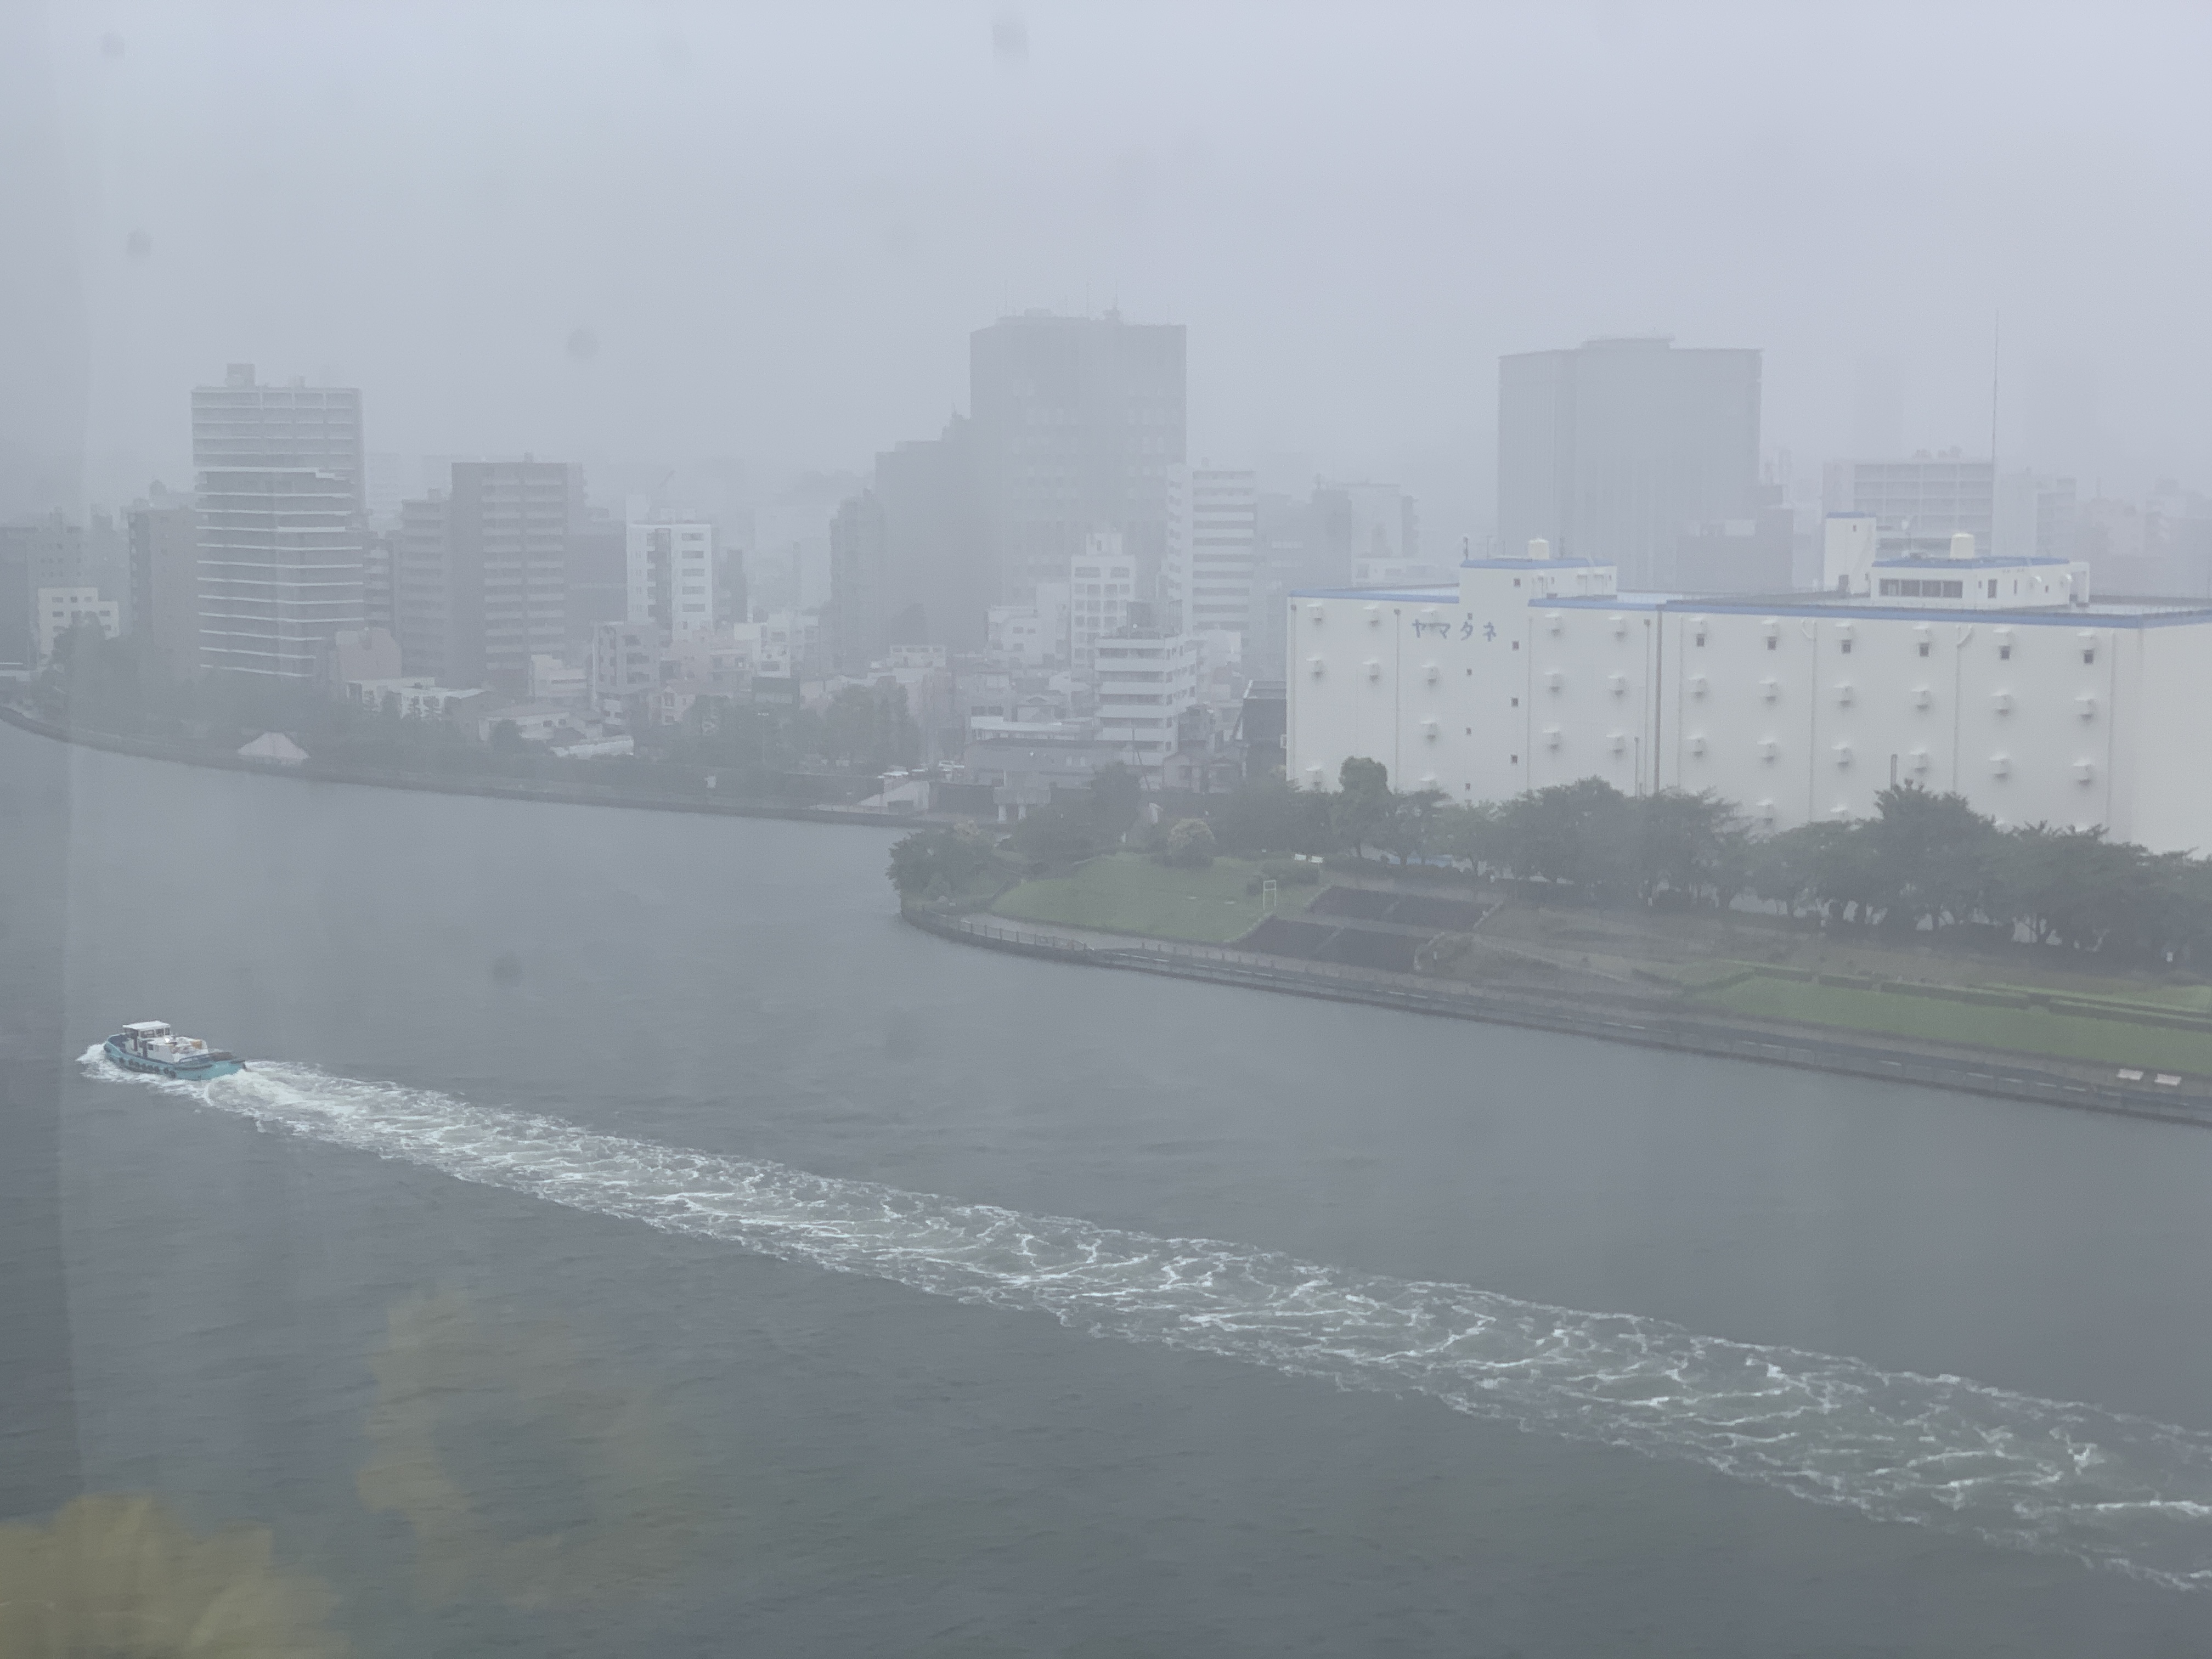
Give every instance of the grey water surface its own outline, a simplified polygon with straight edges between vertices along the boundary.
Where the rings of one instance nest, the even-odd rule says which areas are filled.
[[[58,746],[0,728],[0,951],[8,958],[10,1148],[36,1148],[8,1173],[17,1212],[49,1174],[58,1285],[34,1329],[58,1341],[85,1489],[155,1494],[193,1524],[267,1527],[281,1559],[328,1583],[362,1654],[2191,1653],[2211,1629],[2212,1452],[2211,1137],[2197,1132],[990,955],[902,929],[881,873],[890,836],[871,830],[498,802],[221,774]],[[199,1092],[119,1081],[74,1060],[118,1021],[158,1017],[270,1063]]]

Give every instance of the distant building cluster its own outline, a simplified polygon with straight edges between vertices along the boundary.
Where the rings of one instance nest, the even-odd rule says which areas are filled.
[[[1294,494],[1189,455],[1183,328],[1030,311],[971,335],[966,413],[878,455],[865,477],[823,482],[778,503],[694,512],[655,491],[594,502],[579,465],[523,458],[428,458],[411,489],[393,457],[369,453],[358,390],[264,381],[246,364],[190,394],[193,489],[154,487],[123,512],[0,525],[0,675],[34,675],[75,629],[130,635],[166,671],[276,676],[395,715],[462,722],[481,737],[608,755],[737,710],[825,708],[850,686],[898,690],[921,735],[921,770],[884,782],[887,808],[951,802],[1011,820],[1115,763],[1156,788],[1218,789],[1280,766],[1296,783],[1331,782],[1344,757],[1381,758],[1396,781],[1475,802],[1593,775],[1633,790],[1716,787],[1778,825],[1859,811],[1892,780],[1959,788],[2007,821],[2100,824],[2163,845],[2196,808],[2147,770],[2164,702],[2212,648],[2193,601],[2212,599],[2212,501],[2164,483],[2142,503],[2078,498],[2075,482],[1953,453],[1831,463],[1813,480],[1761,451],[1761,353],[1612,337],[1499,362],[1496,534],[1445,551],[1425,544],[1416,500],[1385,481],[1318,478]]]
[[[2105,831],[2160,851],[2202,850],[2212,817],[2212,775],[2189,763],[2185,723],[2212,701],[2212,536],[2172,532],[2163,568],[2083,538],[2070,481],[2011,474],[1954,454],[1831,468],[1832,509],[1816,517],[1818,563],[1799,581],[1796,514],[1759,483],[1756,354],[1677,352],[1664,341],[1610,341],[1504,361],[1500,398],[1500,531],[1522,537],[1497,556],[1465,558],[1447,580],[1303,587],[1286,598],[1287,775],[1304,787],[1331,787],[1347,758],[1380,759],[1400,785],[1474,805],[1594,777],[1631,794],[1711,791],[1771,830],[1869,815],[1882,789],[1908,784],[1960,794],[2002,825]],[[2202,503],[2173,521],[2212,529]]]

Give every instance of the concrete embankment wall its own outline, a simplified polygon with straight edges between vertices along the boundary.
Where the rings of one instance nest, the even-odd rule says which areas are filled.
[[[629,793],[612,787],[495,777],[451,778],[319,763],[283,765],[156,741],[64,727],[0,702],[0,720],[42,737],[113,752],[194,766],[306,780],[432,793],[580,805],[857,825],[878,829],[909,828],[904,819],[860,810]]]
[[[1708,1056],[1750,1060],[2212,1127],[2212,1097],[2192,1080],[2177,1088],[2104,1081],[2079,1072],[2014,1061],[1997,1054],[1819,1035],[1799,1028],[1758,1025],[1686,1015],[1662,1005],[1502,993],[1453,981],[1133,938],[1125,945],[1103,945],[1030,927],[1015,927],[993,918],[949,915],[909,906],[902,912],[908,923],[960,943],[1081,965],[1127,969],[1485,1022],[1511,1024]]]

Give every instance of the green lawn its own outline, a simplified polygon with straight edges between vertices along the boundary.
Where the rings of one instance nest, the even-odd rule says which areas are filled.
[[[1261,899],[1245,893],[1246,883],[1259,873],[1256,862],[1221,857],[1202,869],[1172,869],[1139,854],[1117,853],[1092,859],[1067,876],[1023,882],[1001,896],[991,909],[1004,917],[1202,943],[1225,943],[1244,933],[1261,918]],[[1279,890],[1278,914],[1296,914],[1310,903],[1321,889],[1281,884]]]
[[[1876,1033],[1976,1044],[2029,1054],[2042,1054],[2125,1066],[2203,1074],[2212,1073],[2212,1035],[2138,1025],[2121,1020],[2025,1009],[1988,1007],[1903,993],[1806,983],[1760,976],[1723,989],[1695,994],[1694,1001],[1752,1015]]]

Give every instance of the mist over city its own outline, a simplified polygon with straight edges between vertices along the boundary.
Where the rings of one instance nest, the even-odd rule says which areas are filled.
[[[0,1656],[528,1654],[2177,1654],[2212,1641],[2212,432],[2208,13],[2166,6],[958,4],[0,0]]]

